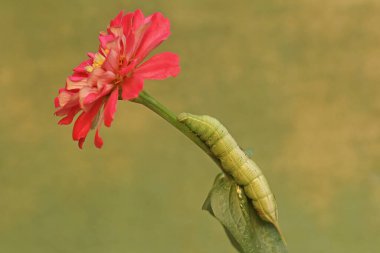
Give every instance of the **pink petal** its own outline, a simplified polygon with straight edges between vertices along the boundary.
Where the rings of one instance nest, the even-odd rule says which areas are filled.
[[[68,91],[66,89],[59,93],[58,97],[58,101],[59,107],[71,107],[74,105],[78,104],[79,100],[79,98],[78,91]]]
[[[93,60],[95,57],[95,53],[91,52],[89,52],[87,53],[88,57],[89,57]]]
[[[113,72],[109,71],[105,71],[104,69],[100,68],[96,68],[91,74],[87,82],[88,82],[88,87],[91,87],[96,88],[100,90],[105,86],[112,83],[115,78],[115,74]]]
[[[84,87],[88,86],[87,79],[87,78],[82,79],[79,81],[73,81],[69,79],[71,78],[67,78],[66,81],[66,89],[69,90],[80,89]]]
[[[119,72],[120,75],[124,76],[128,74],[132,69],[134,69],[137,63],[137,62],[134,58],[133,60],[128,63],[128,62],[122,66]]]
[[[93,62],[93,60],[91,59],[84,61],[72,70],[75,72],[80,72],[87,73],[86,69],[84,68],[87,66],[91,66]]]
[[[131,17],[126,17],[125,22],[131,22],[129,23],[125,23],[123,31],[124,32],[125,40],[125,42],[126,62],[128,62],[132,57],[141,40],[143,33],[141,32],[146,30],[142,28],[145,27],[144,22],[144,15],[141,10],[136,10],[132,15]]]
[[[66,116],[70,111],[73,107],[77,107],[78,105],[78,103],[71,105],[67,106],[67,105],[63,107],[58,108],[57,111],[56,110],[54,114],[57,116]]]
[[[119,11],[121,12],[112,20],[111,19],[110,26],[111,27],[117,27],[121,26],[121,23],[123,15],[123,11]]]
[[[177,76],[180,71],[179,61],[179,57],[173,53],[167,52],[165,53],[157,54],[136,69],[135,74],[144,79],[148,79],[161,80],[171,76],[173,77]]]
[[[59,96],[55,97],[54,102],[55,108],[61,107],[60,106],[59,101],[59,97],[57,97]]]
[[[101,34],[100,36],[99,34],[99,40],[101,44],[102,49],[103,48],[107,48],[107,44],[111,42],[115,39],[114,35],[110,34],[112,35],[107,34],[105,35]]]
[[[138,9],[133,13],[132,28],[132,29],[136,30],[139,27],[144,23],[144,16],[141,10],[139,9]]]
[[[98,91],[96,87],[83,87],[79,92],[79,102],[81,107],[84,108],[86,104],[87,105],[92,104],[98,97]]]
[[[149,54],[149,52],[155,48],[170,36],[170,25],[169,20],[164,17],[161,13],[156,13],[151,16],[149,26],[144,33],[144,34],[138,49],[137,50],[135,56],[140,62]]]
[[[119,53],[115,50],[112,49],[107,56],[105,61],[102,66],[106,71],[117,72],[119,67],[119,57],[120,59]]]
[[[116,88],[111,94],[106,103],[104,107],[104,124],[108,127],[110,127],[112,122],[114,118],[114,115],[116,111],[116,106],[118,98],[118,89]]]
[[[113,37],[120,37],[123,33],[123,11],[122,11],[112,20],[111,20],[110,24],[107,30],[108,34],[111,34],[115,36]]]
[[[136,98],[139,94],[143,87],[144,82],[143,79],[137,76],[131,76],[133,77],[127,78],[125,79],[122,85],[122,96],[123,100],[128,100]]]
[[[87,87],[80,90],[79,94],[80,98],[79,101],[82,108],[86,111],[86,108],[97,100],[108,95],[111,91],[114,86],[113,84],[108,84],[104,85],[101,85],[103,86],[99,89],[95,87],[96,88],[87,88]]]
[[[78,145],[81,150],[83,147],[83,145],[85,141],[86,137],[82,137],[84,138],[80,138],[78,141]]]
[[[86,72],[87,73],[79,72],[75,72],[73,75],[69,76],[69,79],[74,82],[78,82],[88,77],[88,73]]]
[[[75,108],[71,108],[68,112],[66,116],[67,117],[62,118],[58,123],[60,125],[67,125],[71,123],[75,115],[80,111],[80,107],[73,107]]]
[[[126,37],[129,33],[130,33],[132,24],[133,16],[134,18],[134,13],[128,13],[123,17],[122,22],[123,32]]]
[[[74,140],[78,140],[79,141],[87,136],[92,124],[92,122],[97,114],[103,102],[101,99],[94,104],[88,112],[84,112],[79,116],[74,125],[73,130],[72,136]]]
[[[101,148],[103,145],[103,141],[99,134],[99,129],[97,129],[95,135],[94,143],[97,148]]]

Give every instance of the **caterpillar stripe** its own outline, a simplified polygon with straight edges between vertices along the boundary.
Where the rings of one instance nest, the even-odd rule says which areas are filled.
[[[229,175],[243,188],[245,193],[251,201],[259,216],[264,220],[273,224],[282,236],[278,223],[278,213],[276,201],[267,181],[259,167],[250,159],[246,155],[226,129],[217,119],[206,115],[200,116],[187,113],[182,113],[178,115],[178,120],[186,125],[209,147],[211,151],[219,160],[225,173]]]

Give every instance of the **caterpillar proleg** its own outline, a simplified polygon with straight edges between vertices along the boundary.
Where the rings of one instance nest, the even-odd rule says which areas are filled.
[[[205,115],[200,116],[187,113],[182,113],[177,116],[178,120],[188,126],[190,130],[196,134],[201,140],[207,144],[213,154],[218,158],[225,173],[231,176],[235,181],[239,185],[243,188],[245,193],[252,203],[259,216],[264,220],[273,224],[283,238],[278,222],[278,213],[276,201],[267,181],[259,167],[251,160],[239,146],[224,126],[215,118]]]

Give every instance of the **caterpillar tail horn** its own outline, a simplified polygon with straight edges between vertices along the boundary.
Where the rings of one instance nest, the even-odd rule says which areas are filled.
[[[282,232],[282,231],[279,226],[278,222],[277,221],[275,222],[271,222],[278,232],[282,241],[283,241],[286,246],[287,246],[287,243],[285,238]]]

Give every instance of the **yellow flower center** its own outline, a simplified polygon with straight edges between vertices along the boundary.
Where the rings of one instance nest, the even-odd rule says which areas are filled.
[[[91,73],[93,70],[102,66],[106,58],[107,57],[104,57],[108,55],[109,51],[109,49],[104,49],[103,52],[105,56],[104,55],[99,52],[96,53],[94,59],[93,64],[90,66],[86,66],[85,68],[87,72]]]

